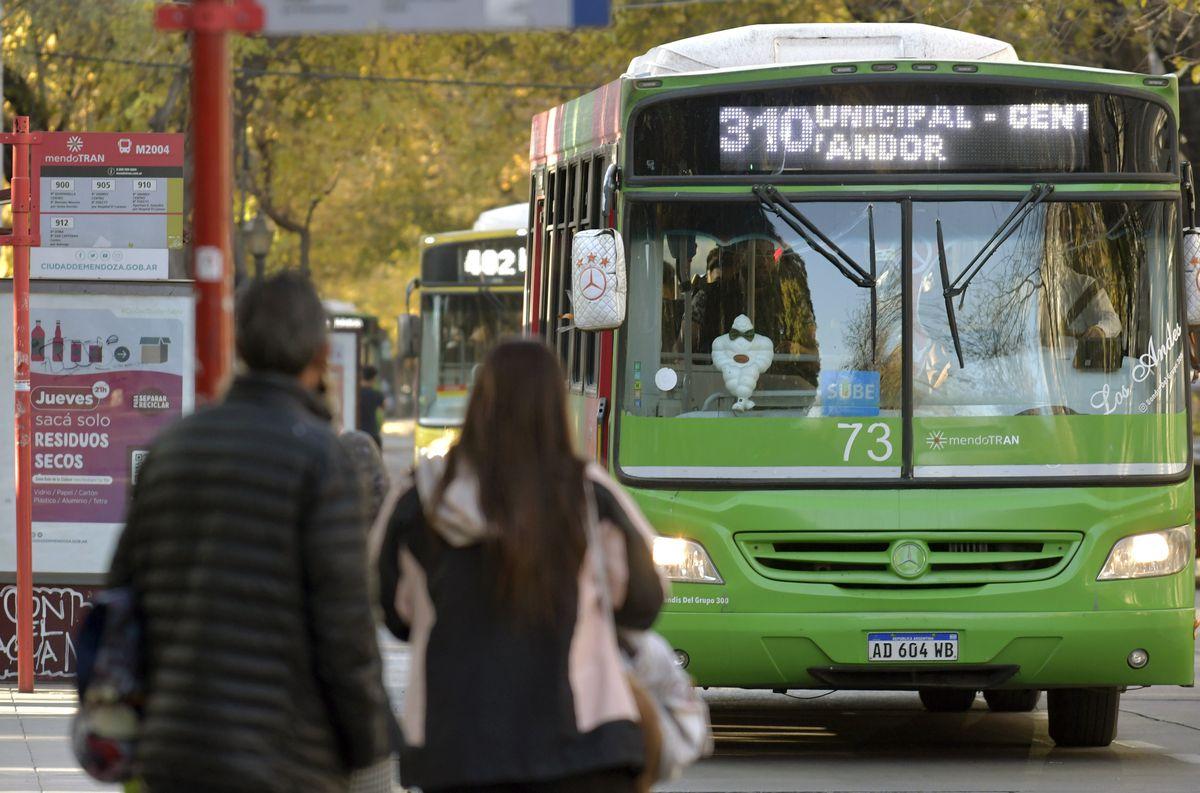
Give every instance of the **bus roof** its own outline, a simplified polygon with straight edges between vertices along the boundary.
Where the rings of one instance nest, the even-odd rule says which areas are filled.
[[[539,114],[533,118],[530,153],[530,165],[552,164],[560,158],[568,158],[576,154],[593,150],[617,141],[620,133],[621,91],[622,81],[618,79],[557,107]]]
[[[530,161],[532,166],[546,165],[617,142],[620,136],[622,80],[648,77],[853,60],[908,59],[968,60],[1017,63],[1019,59],[1011,45],[993,38],[933,26],[908,23],[832,23],[810,24],[753,25],[706,34],[654,47],[643,55],[633,59],[624,77],[534,117],[531,132]]]
[[[528,221],[529,203],[519,203],[486,210],[479,215],[473,226],[473,230],[477,231],[496,230],[517,230],[525,228]]]
[[[358,309],[356,305],[347,301],[332,298],[328,298],[321,301],[326,312],[331,315],[353,315],[358,313]]]
[[[642,78],[723,70],[861,60],[890,60],[901,59],[1015,62],[1019,60],[1012,46],[997,39],[929,25],[905,23],[825,23],[819,24],[782,24],[746,26],[697,36],[657,46],[631,61],[625,77]]]

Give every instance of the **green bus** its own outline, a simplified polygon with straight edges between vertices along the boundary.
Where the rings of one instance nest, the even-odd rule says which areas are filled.
[[[419,318],[401,322],[401,351],[416,359],[416,409],[414,437],[415,457],[444,455],[455,439],[464,417],[475,370],[495,341],[520,332],[523,287],[527,265],[526,239],[527,203],[482,212],[472,229],[424,236],[420,250],[420,276],[409,284],[409,292],[420,289]]]
[[[1115,737],[1120,693],[1129,686],[1193,685],[1195,583],[1186,324],[1179,250],[1181,189],[1176,78],[1021,62],[1007,43],[922,25],[780,25],[738,28],[663,45],[634,60],[621,79],[534,118],[531,145],[531,246],[524,323],[557,349],[566,371],[581,445],[614,472],[659,530],[655,559],[675,583],[658,625],[698,685],[771,689],[915,690],[930,711],[966,710],[981,691],[991,711],[1028,711],[1046,691],[1050,734],[1059,745],[1105,746]]]

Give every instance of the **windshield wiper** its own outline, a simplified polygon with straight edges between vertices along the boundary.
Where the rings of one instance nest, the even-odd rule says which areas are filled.
[[[945,251],[941,218],[936,220],[936,229],[941,282],[949,326],[960,368],[966,368],[952,299],[961,296],[990,259],[1018,229],[1039,204],[1045,201],[1055,191],[1052,184],[1038,183],[1033,185],[969,263],[954,280],[950,282],[948,262]]]
[[[876,277],[874,273],[874,261],[872,261],[872,271],[868,272],[822,232],[814,223],[772,185],[757,185],[752,188],[754,193],[759,199],[763,208],[779,217],[791,228],[816,252],[831,263],[849,280],[857,286],[864,288],[874,289],[876,285]],[[871,251],[874,252],[873,223],[872,225]]]

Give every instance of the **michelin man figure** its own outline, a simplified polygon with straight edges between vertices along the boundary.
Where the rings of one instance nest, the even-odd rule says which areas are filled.
[[[760,376],[769,369],[773,359],[773,342],[768,338],[756,333],[750,320],[745,314],[737,316],[729,333],[713,340],[712,349],[713,364],[722,372],[725,385],[729,392],[739,398],[731,408],[738,413],[753,409],[755,404],[750,398],[753,394]]]

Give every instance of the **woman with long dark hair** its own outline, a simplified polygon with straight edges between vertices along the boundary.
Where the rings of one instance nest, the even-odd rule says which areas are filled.
[[[598,465],[581,460],[573,451],[562,372],[552,351],[536,340],[514,340],[501,343],[484,360],[474,385],[461,438],[446,457],[418,464],[412,482],[397,489],[379,540],[380,602],[390,631],[411,645],[412,659],[402,724],[406,744],[400,764],[403,783],[433,793],[456,791],[620,792],[636,790],[645,754],[635,694],[624,676],[614,626],[644,629],[653,623],[666,589],[651,560],[652,531],[633,502]],[[607,581],[597,574],[597,558],[605,562]],[[602,541],[603,549],[590,547],[589,535]]]

